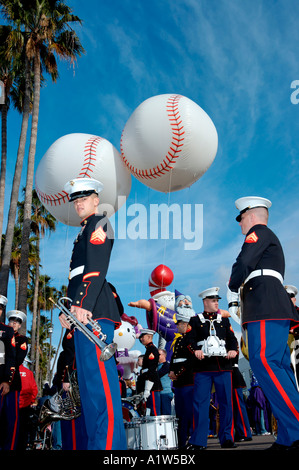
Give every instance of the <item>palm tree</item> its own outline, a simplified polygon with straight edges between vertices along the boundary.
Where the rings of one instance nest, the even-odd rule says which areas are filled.
[[[26,310],[26,290],[28,271],[27,263],[29,250],[28,243],[30,232],[31,199],[32,195],[34,166],[39,109],[40,91],[43,70],[51,75],[53,82],[58,78],[58,71],[55,56],[67,59],[74,62],[77,56],[84,52],[84,51],[76,34],[68,23],[81,23],[80,19],[72,13],[71,9],[59,0],[29,0],[25,2],[12,0],[0,0],[0,6],[5,17],[12,26],[8,50],[11,51],[14,44],[22,44],[26,52],[25,62],[27,71],[23,119],[18,155],[14,181],[11,197],[2,266],[0,276],[0,290],[2,294],[7,295],[7,288],[9,273],[9,263],[12,240],[12,231],[15,221],[21,172],[23,161],[20,152],[25,150],[26,135],[29,121],[25,117],[29,111],[28,89],[28,75],[31,65],[34,73],[34,81],[33,85],[34,95],[32,113],[32,125],[27,170],[26,192],[25,199],[21,264],[20,268],[19,309]]]
[[[38,291],[40,260],[40,238],[45,236],[46,232],[52,233],[56,228],[56,220],[41,203],[35,190],[33,190],[30,222],[31,221],[30,227],[35,237],[36,242],[35,246],[36,250],[35,277],[35,283],[36,281],[35,290],[36,295],[35,302],[35,306],[36,306]],[[34,346],[36,323],[37,318],[36,317],[37,309],[33,308],[32,313],[33,311],[32,329],[33,333],[32,337]],[[23,221],[24,213],[24,201],[18,204],[19,208],[19,216],[21,221]],[[26,292],[26,303],[27,301],[28,270],[28,269],[27,267]],[[18,300],[18,309],[21,310],[20,303]],[[22,248],[21,250],[21,261],[22,259]],[[23,244],[23,236],[21,242]],[[28,264],[29,259],[28,257],[27,262]]]
[[[14,230],[14,235],[12,249],[11,254],[10,271],[15,281],[15,309],[17,309],[18,303],[18,298],[19,274],[21,254],[21,246],[22,230],[20,225],[15,225]],[[39,262],[39,254],[36,249],[36,237],[31,235],[30,240],[30,246],[28,262],[29,262],[30,266],[35,265]],[[26,332],[26,325],[24,328]]]
[[[50,374],[50,379],[52,378],[55,370],[57,360],[63,337],[64,331],[62,327],[60,337],[56,351]],[[62,285],[59,291],[55,289],[54,295],[51,296],[56,303],[58,299],[59,301],[59,298],[64,297],[67,295],[67,287],[66,285]],[[52,307],[51,313],[53,313],[53,309]]]
[[[23,77],[22,83],[23,89],[19,89],[18,97],[22,96],[22,106],[19,102],[16,109],[22,108],[22,119],[20,136],[12,188],[10,202],[4,247],[3,247],[0,277],[0,293],[7,296],[7,292],[11,254],[17,210],[17,205],[19,194],[19,189],[25,152],[25,148],[31,105],[30,99],[31,93],[30,71],[29,62],[26,55],[21,56],[24,51],[23,46],[23,37],[11,28],[5,30],[4,34],[8,33],[6,39],[1,49],[0,60],[2,65],[11,71],[14,80],[16,76]],[[5,142],[6,134],[6,113],[2,114],[2,141]],[[2,165],[1,178],[5,178],[5,173],[6,157],[4,152],[2,155]],[[4,184],[2,180],[1,185],[1,191],[4,191]],[[5,93],[8,94],[8,86]],[[18,100],[15,93],[15,100]]]
[[[13,80],[13,74],[10,61],[4,56],[5,45],[10,28],[6,26],[0,26],[0,78],[4,85],[4,103],[0,106],[1,110],[1,152],[0,197],[0,234],[2,234],[4,208],[5,192],[6,169],[7,151],[7,116],[9,105],[9,95]]]
[[[27,170],[26,190],[24,212],[24,222],[22,236],[22,253],[20,269],[19,303],[18,308],[21,309],[25,307],[27,302],[25,285],[26,286],[27,261],[29,250],[29,244],[31,204],[34,174],[34,167],[37,136],[40,97],[41,79],[41,71],[43,67],[51,75],[54,82],[58,75],[58,70],[55,56],[75,62],[77,56],[83,52],[83,48],[75,32],[71,27],[70,24],[82,22],[77,16],[73,15],[71,9],[60,0],[36,0],[29,2],[30,8],[27,7],[23,18],[23,22],[28,32],[28,39],[26,45],[26,50],[28,58],[33,62],[34,80],[34,94],[30,143]]]
[[[41,311],[47,311],[49,304],[47,301],[49,289],[49,285],[51,278],[46,275],[41,275],[37,276],[34,267],[31,271],[31,283],[28,290],[28,304],[29,308],[33,315],[36,319],[36,325],[35,332],[31,328],[31,340],[30,359],[34,365],[35,371],[35,378],[39,377],[40,367],[40,357],[41,329],[40,331],[41,323]]]

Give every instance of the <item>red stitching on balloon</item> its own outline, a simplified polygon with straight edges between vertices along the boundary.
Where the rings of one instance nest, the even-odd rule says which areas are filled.
[[[166,106],[168,116],[172,132],[172,141],[169,149],[164,159],[160,164],[153,168],[142,170],[136,168],[130,163],[125,155],[123,147],[123,134],[121,137],[120,148],[123,161],[133,175],[138,178],[143,179],[149,179],[156,178],[172,170],[184,144],[184,135],[185,133],[178,107],[181,95],[171,95],[168,99]]]
[[[84,148],[84,156],[83,165],[79,173],[78,177],[87,177],[91,178],[91,174],[95,166],[96,158],[95,159],[97,145],[104,139],[96,136],[91,136],[87,141]],[[51,206],[58,206],[64,203],[68,202],[69,198],[68,193],[64,191],[54,194],[46,194],[39,190],[35,180],[36,191],[42,203],[47,204]]]

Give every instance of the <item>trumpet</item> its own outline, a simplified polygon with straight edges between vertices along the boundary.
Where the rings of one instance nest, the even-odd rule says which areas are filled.
[[[61,297],[57,303],[51,298],[48,299],[66,316],[67,321],[75,328],[80,331],[92,342],[101,350],[100,360],[105,361],[111,358],[114,354],[117,348],[117,344],[115,343],[107,344],[105,341],[107,337],[102,331],[101,327],[96,321],[92,319],[88,319],[88,324],[90,328],[86,325],[79,321],[75,315],[64,305],[63,301],[67,301],[72,302],[71,298],[65,297]]]

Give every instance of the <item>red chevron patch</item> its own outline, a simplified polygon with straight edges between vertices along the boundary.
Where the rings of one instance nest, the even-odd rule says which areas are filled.
[[[245,242],[246,243],[256,243],[258,241],[258,237],[255,232],[252,232],[251,234],[246,237]]]
[[[106,234],[101,226],[99,228],[94,231],[91,235],[90,242],[97,245],[99,244],[103,244],[104,243],[106,238]]]

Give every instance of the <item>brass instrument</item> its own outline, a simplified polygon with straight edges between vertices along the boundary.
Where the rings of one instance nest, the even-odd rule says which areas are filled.
[[[64,305],[63,301],[67,301],[72,302],[71,298],[65,297],[61,297],[56,304],[51,297],[49,299],[66,317],[67,321],[75,328],[80,331],[101,350],[100,360],[105,361],[111,358],[114,354],[117,348],[117,344],[113,343],[109,344],[105,343],[106,337],[101,328],[99,324],[94,320],[89,318],[88,323],[89,327],[78,320],[76,316]]]
[[[47,426],[54,421],[75,419],[81,415],[81,403],[76,371],[75,371],[68,375],[69,390],[65,391],[62,389],[51,397],[46,399],[40,410],[38,422],[41,431],[44,431]]]

